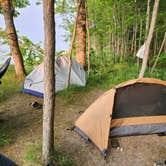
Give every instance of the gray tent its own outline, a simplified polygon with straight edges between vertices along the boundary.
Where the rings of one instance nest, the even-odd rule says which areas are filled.
[[[44,85],[44,63],[42,63],[27,76],[24,82],[23,92],[31,94],[36,96],[43,97]],[[66,88],[67,80],[68,76],[68,72],[69,60],[66,56],[57,56],[55,60],[56,78],[56,92],[60,91]],[[73,59],[72,58],[71,76],[70,83],[71,85],[84,86],[86,85],[86,73],[81,65],[78,63]]]

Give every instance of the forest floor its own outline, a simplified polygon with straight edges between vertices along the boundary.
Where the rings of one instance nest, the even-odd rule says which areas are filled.
[[[59,154],[63,154],[64,157],[61,156],[61,165],[71,166],[69,165],[86,166],[152,166],[156,160],[162,160],[166,159],[166,141],[165,137],[160,137],[156,135],[138,136],[123,137],[113,138],[118,140],[123,148],[123,151],[109,147],[109,151],[108,158],[105,160],[96,147],[91,143],[85,142],[78,134],[73,131],[69,130],[73,125],[76,120],[95,99],[105,92],[102,90],[94,89],[87,92],[80,93],[76,93],[73,98],[72,103],[66,103],[62,96],[58,95],[56,99],[55,128],[55,140],[56,148]],[[2,144],[0,147],[0,153],[1,153],[9,157],[21,166],[38,166],[41,154],[42,126],[42,109],[36,109],[32,107],[30,103],[36,101],[42,104],[43,100],[41,99],[27,94],[17,93],[12,95],[0,104],[0,144]],[[66,163],[65,160],[69,160],[69,163]]]

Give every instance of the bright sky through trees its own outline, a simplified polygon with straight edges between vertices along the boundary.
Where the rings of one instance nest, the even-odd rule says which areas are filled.
[[[26,7],[26,8],[16,10],[20,11],[20,15],[16,18],[14,19],[16,28],[19,32],[18,35],[21,36],[26,36],[35,43],[42,41],[40,42],[42,42],[41,46],[43,47],[43,39],[44,35],[43,28],[43,16],[42,5],[36,5],[35,2],[36,1],[30,0],[31,5]],[[68,49],[69,45],[67,42],[64,42],[64,37],[62,36],[66,33],[65,31],[61,26],[62,22],[62,18],[60,15],[56,15],[56,42],[56,49],[57,51],[64,50]],[[4,22],[2,15],[0,15],[0,27],[4,28],[5,27]]]

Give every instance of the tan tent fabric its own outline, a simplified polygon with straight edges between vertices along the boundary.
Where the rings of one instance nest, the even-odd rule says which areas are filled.
[[[111,119],[110,116],[112,109],[113,111],[113,107],[115,91],[113,88],[105,93],[92,104],[77,121],[76,120],[75,126],[82,130],[90,139],[93,143],[97,145],[98,148],[102,151],[106,149],[107,149],[109,136],[110,126]],[[107,104],[107,105],[105,104],[106,102]]]
[[[115,127],[124,126],[139,125],[154,124],[162,123],[166,123],[166,116],[149,116],[147,117],[135,117],[129,118],[113,119],[111,121],[111,128]]]
[[[121,120],[117,121],[113,120],[111,123],[111,117],[113,109],[114,103],[114,98],[116,93],[116,89],[119,88],[131,85],[137,83],[148,83],[165,85],[166,87],[166,82],[164,81],[152,78],[143,78],[139,79],[135,79],[122,83],[118,85],[114,88],[110,90],[105,93],[100,97],[91,105],[89,107],[79,118],[75,123],[75,127],[81,130],[101,151],[103,151],[107,149],[109,136],[111,124],[115,126],[121,123]],[[166,122],[166,121],[165,117],[159,118],[161,117],[157,117],[156,121],[160,119],[161,120],[165,122]],[[133,120],[129,119],[125,122],[128,123],[133,123]],[[139,119],[136,120],[139,122]]]
[[[115,87],[115,88],[119,88],[131,85],[137,83],[147,83],[158,84],[166,86],[166,82],[158,79],[152,78],[141,78],[139,79],[135,79],[124,82],[116,86]]]

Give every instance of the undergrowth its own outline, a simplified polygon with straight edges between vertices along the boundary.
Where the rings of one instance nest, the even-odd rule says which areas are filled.
[[[28,145],[26,148],[24,157],[24,161],[27,163],[29,163],[37,166],[38,165],[42,165],[41,153],[42,149],[40,144],[36,144],[34,145]],[[57,148],[55,148],[56,150],[55,149],[53,156],[52,154],[52,159],[55,164],[55,165],[62,166],[73,166],[75,165],[73,159],[72,161],[72,157],[70,157],[70,155]]]
[[[3,146],[7,145],[11,143],[11,141],[8,135],[5,133],[0,132],[0,147]]]
[[[61,97],[63,100],[65,104],[72,104],[79,101],[81,96],[88,92],[88,91],[92,90],[96,88],[98,89],[107,90],[122,82],[132,79],[137,78],[140,70],[140,65],[139,67],[135,64],[137,63],[129,62],[124,62],[113,64],[113,63],[109,61],[102,63],[99,61],[90,61],[92,62],[91,67],[91,72],[88,79],[87,80],[87,86],[85,87],[80,87],[72,86],[68,89],[57,93],[57,96]],[[11,67],[9,69],[1,81],[3,82],[0,86],[0,102],[2,105],[2,102],[8,99],[14,95],[21,92],[22,81],[18,80],[14,73],[14,69],[15,68]],[[31,163],[36,166],[41,164],[41,146],[37,145],[31,145],[26,148],[25,153],[24,160]],[[70,155],[57,148],[53,156],[53,160],[58,164],[61,166],[70,166],[74,165],[74,162],[70,156]],[[151,77],[158,78],[164,80],[166,80],[166,74],[165,70],[166,68],[165,64],[160,62],[160,60],[159,59],[159,64],[152,74],[150,71],[150,68],[148,68],[145,74],[145,77]],[[0,146],[2,146],[10,143],[10,139],[9,139],[7,134],[2,134],[1,132],[0,137]]]
[[[16,94],[20,92],[21,91],[22,81],[19,80],[16,76],[14,71],[14,67],[12,66],[10,66],[7,72],[3,77],[1,81],[2,83],[0,85],[0,103],[11,97]]]
[[[95,88],[103,90],[107,90],[122,82],[132,79],[138,78],[138,75],[141,67],[141,63],[138,67],[135,62],[131,61],[125,61],[118,63],[114,64],[110,61],[105,61],[107,62],[102,63],[99,61],[93,61],[92,59],[91,70],[90,74],[87,80],[87,84],[86,87],[76,87],[72,86],[68,89],[58,93],[58,96],[62,97],[63,100],[65,104],[71,104],[78,101],[79,95],[80,95],[89,91]],[[151,69],[152,68],[148,67],[145,74],[145,77],[150,77],[157,78],[162,80],[166,80],[166,74],[165,69],[166,71],[166,66],[162,63],[159,60],[159,64],[151,74]],[[154,61],[150,62],[153,63],[153,62]]]

